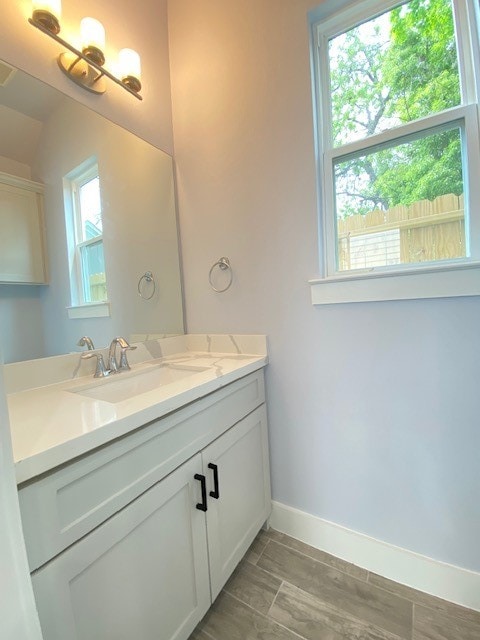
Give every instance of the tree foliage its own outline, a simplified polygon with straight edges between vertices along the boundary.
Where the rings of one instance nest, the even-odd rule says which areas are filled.
[[[333,138],[335,146],[371,135],[460,104],[459,76],[452,10],[450,0],[411,0],[387,14],[355,28],[333,40],[330,45]],[[335,168],[337,196],[342,200],[342,215],[367,212],[375,208],[387,209],[398,204],[408,204],[423,199],[431,199],[446,193],[460,194],[463,190],[461,163],[460,135],[458,129],[436,132],[423,138],[339,163]]]

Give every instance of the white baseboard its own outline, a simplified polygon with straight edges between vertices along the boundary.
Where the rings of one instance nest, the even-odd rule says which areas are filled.
[[[480,573],[471,571],[433,559],[370,537],[277,502],[273,502],[270,523],[271,527],[335,556],[392,580],[457,604],[480,611]]]

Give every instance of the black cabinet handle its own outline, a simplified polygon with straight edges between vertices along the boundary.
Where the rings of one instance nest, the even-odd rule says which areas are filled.
[[[204,475],[199,474],[195,474],[193,479],[200,481],[201,485],[202,498],[202,502],[196,504],[196,508],[206,513],[207,509],[207,504],[206,479]]]
[[[218,466],[212,463],[209,463],[208,466],[209,469],[213,470],[214,484],[214,490],[209,493],[210,496],[216,499],[219,499],[220,495],[219,494],[219,489],[218,470]]]

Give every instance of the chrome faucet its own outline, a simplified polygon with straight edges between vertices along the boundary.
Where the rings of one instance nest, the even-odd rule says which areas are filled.
[[[90,350],[84,353],[79,357],[82,359],[89,359],[95,357],[97,358],[96,369],[94,375],[95,378],[107,377],[112,372],[106,368],[104,361],[103,356],[100,352]]]
[[[87,346],[88,351],[89,350],[94,350],[95,348],[93,342],[91,338],[87,336],[82,336],[77,343],[77,346]]]
[[[132,346],[122,337],[116,337],[111,342],[109,350],[108,363],[109,371],[112,373],[117,373],[125,370],[129,370],[130,366],[127,359],[127,350],[133,350],[137,348],[136,346]],[[118,363],[116,356],[116,349],[118,343],[121,350],[120,360]]]
[[[88,351],[81,354],[81,359],[89,359],[95,357],[97,358],[96,369],[94,375],[95,378],[100,378],[131,369],[127,359],[127,351],[136,349],[136,346],[132,346],[122,337],[117,337],[112,340],[110,345],[108,357],[108,366],[106,366],[103,356],[101,352],[88,347]],[[117,360],[116,352],[117,344],[121,350],[119,363]],[[83,343],[88,345],[88,340],[93,345],[88,337],[84,337],[85,343]]]

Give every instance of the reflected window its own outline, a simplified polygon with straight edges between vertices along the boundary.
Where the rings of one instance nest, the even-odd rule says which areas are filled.
[[[102,204],[100,179],[97,161],[91,160],[76,169],[65,178],[65,203],[67,230],[67,237],[70,261],[70,277],[72,297],[72,305],[90,304],[108,301],[103,239]]]

